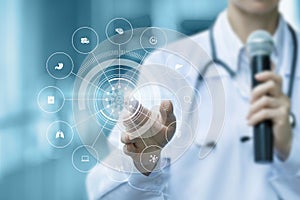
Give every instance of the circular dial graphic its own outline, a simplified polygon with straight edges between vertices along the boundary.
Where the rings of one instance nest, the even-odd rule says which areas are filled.
[[[134,166],[128,156],[124,155],[123,146],[120,139],[124,133],[128,134],[130,139],[140,138],[144,143],[146,148],[135,156],[149,162],[149,166],[141,163],[145,171],[149,171],[148,167],[157,162],[162,157],[167,157],[171,159],[171,164],[180,158],[191,145],[201,132],[201,137],[208,140],[213,137],[216,141],[220,136],[225,114],[225,96],[221,79],[203,78],[200,88],[195,88],[195,81],[207,63],[212,61],[206,53],[194,40],[176,31],[154,28],[144,28],[132,29],[125,19],[117,19],[119,28],[110,23],[107,28],[109,38],[98,45],[96,49],[88,54],[76,76],[73,94],[73,109],[76,128],[82,142],[95,151],[92,155],[96,155],[99,162],[117,171],[132,173]],[[172,101],[176,121],[156,131],[150,131],[159,122],[164,125],[166,121],[159,105],[166,100]],[[166,139],[169,143],[164,148],[146,143],[152,137],[173,125],[176,122],[175,136]],[[212,112],[206,116],[211,122],[203,128],[199,120],[204,100],[210,106],[208,110]],[[207,75],[218,78],[218,72],[213,64],[209,68]],[[147,121],[139,121],[140,115],[147,115]],[[207,155],[210,150],[200,152],[201,157]],[[214,110],[218,110],[217,116]],[[116,166],[115,160],[119,161]],[[127,123],[131,124],[129,129]]]

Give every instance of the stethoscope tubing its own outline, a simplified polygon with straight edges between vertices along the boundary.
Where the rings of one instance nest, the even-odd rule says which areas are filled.
[[[224,68],[232,78],[237,74],[225,63],[225,62],[218,58],[217,54],[215,41],[214,39],[213,32],[214,26],[212,26],[209,30],[209,40],[211,49],[211,53],[212,59],[205,65],[203,69],[199,75],[195,84],[195,88],[198,88],[204,79],[203,77],[205,76],[206,72],[210,66],[215,64],[220,66]],[[293,93],[293,89],[295,77],[297,62],[298,46],[297,42],[297,38],[295,30],[288,24],[288,29],[291,35],[293,46],[293,50],[292,61],[290,71],[290,79],[288,85],[288,90],[287,95],[291,100]],[[293,128],[295,127],[296,123],[295,115],[291,112],[290,115],[290,119],[292,127]],[[246,136],[242,136],[241,138],[241,142],[245,142],[249,140],[250,138]],[[194,94],[193,101],[197,100],[196,99]],[[211,146],[211,144],[208,145]]]

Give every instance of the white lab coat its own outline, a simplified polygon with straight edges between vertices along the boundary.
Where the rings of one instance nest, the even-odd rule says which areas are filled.
[[[154,172],[148,177],[138,173],[132,174],[127,181],[117,182],[107,178],[106,173],[114,172],[100,164],[91,171],[87,179],[87,188],[90,199],[190,199],[213,200],[225,199],[240,200],[265,200],[282,199],[293,200],[300,199],[300,138],[299,121],[297,121],[296,126],[293,130],[293,141],[290,155],[286,161],[282,162],[275,157],[273,164],[256,164],[253,160],[253,139],[243,143],[239,140],[242,135],[252,137],[251,128],[247,126],[246,117],[249,107],[250,90],[249,73],[247,66],[249,66],[242,44],[232,30],[228,22],[226,11],[220,14],[214,26],[214,35],[218,57],[225,62],[238,74],[237,80],[239,87],[232,79],[226,71],[219,67],[219,77],[209,77],[222,79],[226,96],[225,102],[226,108],[226,115],[221,135],[216,147],[206,159],[199,159],[202,138],[200,130],[194,143],[178,161],[158,172]],[[280,22],[274,37],[276,50],[272,58],[277,67],[277,72],[284,78],[283,89],[287,93],[292,54],[292,40],[285,21],[281,18]],[[292,102],[292,110],[298,120],[300,119],[300,70],[297,66]],[[192,38],[203,47],[207,52],[211,52],[207,31],[196,35]],[[163,61],[163,54],[155,54],[147,59],[147,63]],[[194,83],[196,76],[186,78]],[[202,96],[202,104],[206,102],[206,96]],[[207,120],[206,116],[201,116],[199,120]],[[168,162],[168,159],[162,159],[161,163]],[[206,121],[201,130],[206,129]],[[300,44],[300,38],[298,33],[298,45]],[[203,113],[207,112],[203,106]],[[298,58],[298,66],[300,65]]]

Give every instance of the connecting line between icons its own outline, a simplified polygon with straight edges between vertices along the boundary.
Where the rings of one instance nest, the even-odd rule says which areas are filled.
[[[107,120],[106,120],[98,134],[93,143],[91,146],[91,147],[95,147],[94,146],[96,143],[102,132],[102,131],[107,123]]]
[[[100,88],[96,85],[89,81],[80,76],[79,76],[76,74],[72,72],[71,73],[71,74],[86,82],[91,85],[98,89],[99,89],[105,92],[105,91]]]
[[[121,54],[120,56],[121,50],[121,46],[119,43],[118,48],[118,55],[119,69],[119,78],[121,78],[121,62],[120,58]],[[119,79],[119,83],[120,85],[120,81]]]
[[[105,99],[79,99],[69,98],[65,98],[66,101],[85,101],[83,100],[92,101],[105,101]]]
[[[107,79],[110,86],[111,87],[113,87],[110,82],[109,79],[106,74],[105,70],[103,70],[103,73],[106,79],[106,81]],[[100,64],[97,59],[94,53],[95,52],[90,53],[92,54],[98,65],[100,65]]]
[[[74,125],[70,127],[73,128],[85,122],[96,115],[102,111],[100,110],[91,115],[87,118],[86,119],[74,124]]]

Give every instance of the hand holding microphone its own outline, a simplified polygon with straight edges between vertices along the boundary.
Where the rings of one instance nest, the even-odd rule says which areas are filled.
[[[259,163],[267,163],[273,161],[273,146],[275,146],[275,152],[281,160],[285,160],[288,157],[291,145],[291,126],[289,122],[290,104],[289,98],[282,92],[282,78],[271,70],[271,65],[270,56],[273,50],[274,46],[272,38],[268,32],[258,30],[254,32],[248,37],[247,44],[247,51],[250,56],[250,66],[252,69],[252,86],[253,88],[249,113],[247,117],[249,125],[254,125],[254,149],[255,161]]]

